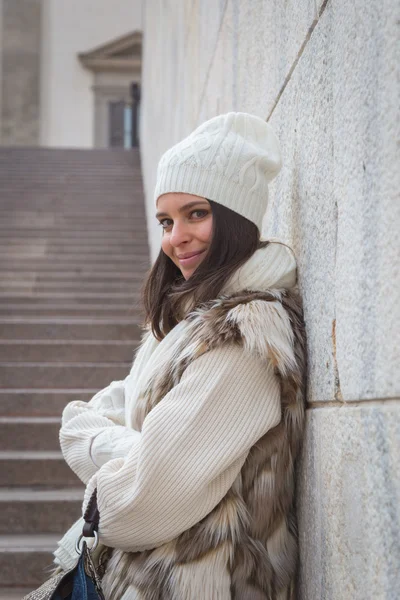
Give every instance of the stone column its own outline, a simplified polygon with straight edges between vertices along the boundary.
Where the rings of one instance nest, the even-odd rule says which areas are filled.
[[[40,114],[39,99],[41,7],[41,0],[2,0],[1,74],[2,78],[0,107],[1,113],[1,145],[38,145],[39,139],[39,124]]]

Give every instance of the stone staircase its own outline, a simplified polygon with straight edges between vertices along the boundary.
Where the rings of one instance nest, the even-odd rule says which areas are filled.
[[[84,487],[62,459],[58,438],[61,412],[66,403],[74,399],[87,400],[113,380],[124,378],[129,371],[139,338],[140,310],[140,291],[149,263],[146,222],[138,151],[102,150],[65,150],[2,148],[0,152],[0,600],[21,598],[47,578],[45,568],[51,565],[56,542],[80,514]]]

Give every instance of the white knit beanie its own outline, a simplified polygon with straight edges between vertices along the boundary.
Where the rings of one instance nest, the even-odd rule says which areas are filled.
[[[263,217],[268,204],[268,184],[277,174],[281,167],[281,154],[278,140],[270,125],[261,118],[251,114],[238,112],[230,112],[215,117],[205,122],[197,128],[187,137],[165,152],[159,161],[155,194],[155,203],[162,194],[170,192],[183,192],[200,196],[216,202],[229,208],[250,220],[261,230]]]

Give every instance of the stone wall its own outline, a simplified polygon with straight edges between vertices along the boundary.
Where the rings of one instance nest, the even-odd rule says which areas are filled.
[[[0,76],[2,81],[0,89],[1,96],[0,107],[0,144],[5,145],[38,145],[40,111],[39,106],[40,72],[40,40],[41,18],[41,0],[1,0],[0,7],[1,12],[0,23],[0,43],[1,47],[0,56]]]
[[[396,599],[400,585],[400,496],[399,257],[397,238],[400,226],[399,113],[399,20],[391,0],[253,0],[193,0],[189,2],[150,0],[144,4],[144,52],[141,135],[141,154],[153,259],[158,252],[160,236],[154,217],[153,194],[157,162],[162,152],[207,118],[232,110],[253,112],[269,121],[281,140],[284,168],[271,187],[271,199],[263,231],[292,245],[298,259],[300,288],[303,298],[308,337],[309,382],[306,437],[299,472],[298,504],[301,558],[299,593],[300,600]]]

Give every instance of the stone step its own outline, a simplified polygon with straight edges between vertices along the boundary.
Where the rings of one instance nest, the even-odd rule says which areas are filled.
[[[79,387],[83,388],[104,387],[112,381],[124,379],[129,373],[131,364],[127,363],[118,364],[112,363],[79,363],[75,362],[63,363],[51,363],[37,362],[33,363],[3,362],[0,366],[0,385],[2,389],[26,388],[54,389],[55,386],[60,386],[66,389]]]
[[[134,210],[128,211],[124,211],[122,215],[117,212],[107,217],[101,217],[94,212],[91,216],[84,212],[78,209],[74,213],[67,215],[62,211],[55,209],[48,211],[43,211],[32,214],[25,214],[25,211],[16,211],[12,214],[8,213],[0,212],[0,222],[13,226],[24,227],[63,226],[72,224],[83,223],[90,228],[97,224],[104,224],[114,226],[120,226],[124,229],[130,225],[126,220],[126,216],[129,216],[132,221],[140,223],[140,221],[146,214],[144,206],[140,207],[136,206]]]
[[[0,487],[28,487],[53,488],[75,487],[79,486],[80,482],[78,478],[69,467],[63,458],[61,452],[51,451],[0,451]]]
[[[140,248],[119,251],[115,254],[110,247],[108,253],[106,247],[100,247],[88,253],[78,252],[76,247],[72,252],[61,250],[53,251],[49,252],[46,248],[35,248],[31,244],[22,251],[20,250],[16,251],[8,245],[8,249],[1,253],[1,264],[7,271],[8,265],[18,266],[19,270],[30,271],[33,265],[38,264],[51,269],[56,270],[52,265],[56,265],[59,269],[61,265],[65,265],[64,269],[86,269],[90,271],[102,269],[106,271],[111,269],[121,271],[137,263],[148,269],[151,265],[148,258],[148,250],[143,246]]]
[[[122,270],[116,265],[110,264],[107,271],[96,268],[90,270],[85,266],[72,268],[67,270],[63,268],[56,269],[58,265],[49,265],[44,268],[40,267],[33,268],[29,270],[22,270],[20,264],[15,266],[7,265],[2,265],[0,261],[0,280],[11,283],[15,282],[19,283],[24,281],[42,283],[58,282],[63,283],[69,283],[76,282],[80,284],[85,282],[92,283],[108,283],[111,285],[114,283],[136,283],[140,285],[145,278],[147,273],[146,268],[140,265],[127,265]]]
[[[30,588],[24,588],[18,587],[15,588],[3,587],[0,582],[0,600],[22,600],[26,595],[33,590]]]
[[[2,218],[0,215],[0,229],[32,230],[39,229],[47,229],[68,230],[72,228],[77,231],[86,231],[91,230],[96,231],[100,228],[109,231],[117,232],[124,231],[135,232],[137,227],[141,229],[145,216],[144,210],[136,213],[128,219],[84,219],[78,214],[73,217],[67,218],[62,215],[49,214],[36,217],[24,217],[17,211],[12,218]]]
[[[66,404],[73,400],[89,401],[101,388],[97,387],[91,389],[87,388],[81,389],[63,389],[59,388],[51,389],[0,389],[0,415],[4,417],[50,416],[60,417]]]
[[[36,210],[3,210],[0,206],[0,220],[15,223],[17,218],[20,221],[25,223],[30,222],[46,222],[53,224],[58,222],[64,224],[75,223],[78,219],[88,224],[92,224],[102,222],[117,224],[125,224],[127,218],[135,219],[139,216],[146,214],[144,206],[137,205],[130,208],[121,213],[113,211],[107,213],[87,212],[84,207],[78,208],[73,211],[65,212],[65,210],[59,210],[55,206],[52,211]]]
[[[114,261],[114,263],[123,265],[125,263],[132,262],[133,257],[150,266],[148,247],[146,243],[142,242],[126,245],[122,244],[111,246],[110,244],[90,245],[90,244],[83,246],[73,240],[69,243],[66,243],[54,248],[49,245],[29,242],[18,244],[7,242],[4,238],[0,244],[0,256],[5,260],[13,260],[16,262],[31,257],[31,260],[46,259],[52,259],[61,261],[68,264],[83,260],[90,264]]]
[[[131,319],[120,318],[116,319],[98,318],[94,319],[80,318],[52,318],[38,317],[34,318],[22,317],[1,317],[0,322],[0,339],[54,339],[77,340],[129,340],[134,343],[140,340],[141,330],[138,324]]]
[[[62,249],[66,250],[71,249],[72,252],[75,248],[79,251],[87,250],[90,251],[95,250],[96,252],[100,250],[104,251],[104,245],[102,240],[94,237],[88,238],[82,238],[71,237],[73,238],[45,239],[36,236],[31,237],[28,231],[23,237],[5,239],[4,235],[0,242],[0,246],[6,246],[10,248],[38,248],[51,251],[57,251]],[[116,237],[107,241],[107,249],[111,250],[115,253],[119,248],[122,252],[146,246],[147,241],[144,239],[137,241],[135,239],[121,240]]]
[[[103,341],[91,340],[0,340],[0,362],[56,362],[105,363],[123,363],[132,364],[135,350],[137,346],[130,341],[110,340]]]
[[[0,452],[16,452],[21,451],[25,452],[32,451],[39,452],[43,451],[60,452],[59,434],[61,422],[60,417],[0,417]]]
[[[125,305],[131,304],[134,308],[141,308],[141,294],[137,290],[129,294],[122,292],[105,292],[101,294],[94,292],[69,292],[67,291],[59,293],[55,291],[50,293],[34,292],[27,290],[23,290],[12,294],[7,291],[0,291],[0,305],[12,303],[16,305],[28,304],[29,305],[47,302],[54,305],[59,304],[72,303],[76,305],[83,305],[96,303],[96,301],[104,304],[116,305],[120,304]]]
[[[144,244],[140,244],[130,247],[92,246],[88,246],[84,248],[80,248],[72,242],[69,247],[65,245],[59,248],[51,249],[45,246],[41,246],[34,244],[25,244],[19,246],[15,244],[4,244],[0,245],[0,255],[5,264],[12,260],[16,263],[24,261],[26,259],[35,260],[46,259],[49,263],[51,259],[60,261],[68,265],[83,261],[90,266],[94,266],[106,264],[111,262],[116,265],[132,264],[133,259],[137,260],[146,265],[151,266],[148,254],[148,249]]]
[[[5,178],[3,172],[0,181],[4,186],[5,191],[10,191],[26,209],[31,207],[25,201],[29,191],[35,200],[34,206],[40,209],[42,205],[37,200],[48,200],[51,207],[62,205],[68,202],[75,208],[81,209],[80,200],[85,206],[92,205],[105,206],[122,204],[124,200],[128,203],[133,200],[129,197],[129,191],[134,198],[143,188],[138,169],[122,169],[118,172],[115,167],[107,168],[88,163],[85,171],[75,166],[67,174],[59,165],[54,165],[60,174],[52,174],[47,167],[38,166],[36,171],[30,170],[19,172],[11,166]],[[11,195],[5,195],[6,201],[3,208],[8,209],[13,208],[10,204]],[[109,179],[118,177],[118,182]]]
[[[79,282],[63,282],[65,281],[40,283],[26,281],[20,282],[9,282],[0,280],[0,293],[5,292],[12,294],[25,291],[32,292],[49,293],[55,291],[60,291],[71,292],[77,294],[84,292],[85,293],[97,291],[101,295],[110,291],[122,293],[128,295],[138,291],[138,283],[135,284],[122,282],[89,282],[85,281]]]
[[[97,247],[87,250],[82,250],[72,245],[68,248],[64,247],[49,250],[45,248],[24,245],[19,248],[2,245],[0,248],[0,255],[6,265],[9,259],[13,259],[16,263],[29,258],[33,259],[46,258],[51,265],[54,260],[61,260],[68,265],[74,263],[78,260],[90,265],[91,268],[113,262],[116,266],[131,265],[133,259],[151,267],[150,266],[147,249],[140,249],[140,252],[132,248],[125,249],[123,255],[118,249],[118,254],[110,249],[108,253],[104,254],[104,247]]]
[[[35,184],[32,192],[45,191],[51,192],[55,204],[59,204],[67,200],[76,203],[77,197],[72,193],[76,190],[80,192],[87,191],[92,193],[87,196],[82,196],[84,201],[86,197],[87,202],[108,202],[114,206],[122,197],[121,191],[129,191],[129,186],[141,189],[142,185],[139,168],[136,164],[124,165],[121,169],[120,165],[101,165],[91,161],[79,164],[62,165],[58,162],[52,164],[53,172],[49,165],[31,163],[25,170],[15,168],[8,160],[6,165],[0,158],[0,164],[2,168],[1,182],[13,190],[29,191],[29,184]],[[110,193],[114,193],[110,202]],[[2,169],[7,166],[7,173]],[[108,194],[103,195],[106,188]],[[37,203],[33,204],[37,209]],[[23,199],[20,195],[21,203]],[[8,208],[7,203],[4,208]],[[114,178],[118,178],[117,182]]]
[[[79,218],[89,223],[93,223],[101,221],[105,221],[115,223],[123,223],[126,217],[130,217],[134,219],[138,214],[145,214],[145,207],[135,202],[135,206],[133,206],[122,214],[118,213],[113,210],[106,212],[92,212],[85,211],[85,207],[78,207],[73,211],[65,212],[64,210],[60,211],[56,205],[51,212],[38,209],[26,210],[18,210],[18,218],[26,222],[29,220],[33,221],[39,219],[42,221],[54,222],[59,220],[67,222],[74,221]],[[0,219],[3,220],[15,221],[17,211],[4,209],[0,206]]]
[[[67,221],[79,218],[86,222],[86,221],[94,223],[103,220],[115,222],[123,221],[127,218],[134,218],[140,209],[145,213],[145,210],[141,202],[136,203],[133,198],[131,207],[126,209],[123,213],[116,213],[112,206],[106,210],[93,212],[93,210],[88,211],[82,206],[71,211],[65,205],[61,211],[55,206],[51,212],[50,217],[63,219]],[[24,219],[39,218],[47,218],[50,211],[38,209],[21,209],[17,211],[18,217]],[[0,207],[0,219],[15,219],[16,212],[15,208],[11,210]]]
[[[89,238],[95,238],[99,243],[99,238],[106,248],[109,240],[113,240],[117,236],[120,241],[140,242],[147,243],[147,233],[140,233],[136,230],[116,232],[109,232],[105,229],[99,229],[87,230],[83,227],[79,229],[29,229],[28,239],[43,238],[51,240],[56,239],[59,241]],[[4,241],[11,238],[16,239],[21,238],[25,238],[27,233],[24,229],[11,228],[0,228],[0,238]]]
[[[0,584],[4,587],[15,587],[23,585],[31,590],[35,589],[50,577],[50,570],[54,567],[53,560],[53,552],[57,547],[57,543],[60,539],[60,535],[43,534],[41,535],[4,535],[0,536],[0,571],[1,575]]]
[[[37,304],[5,304],[0,302],[0,316],[50,316],[55,316],[66,317],[70,316],[103,317],[137,317],[143,314],[141,309],[132,305],[117,305],[65,304],[60,304],[56,305],[49,303]],[[1,359],[1,349],[0,351],[0,361]]]
[[[30,272],[26,272],[17,270],[7,271],[2,268],[0,262],[0,277],[3,282],[18,283],[26,281],[31,282],[44,283],[60,281],[64,283],[82,282],[99,283],[109,282],[111,286],[114,282],[121,283],[131,283],[137,281],[141,281],[145,278],[145,273],[137,271],[137,265],[135,265],[135,271],[132,270],[123,272],[105,272],[91,273],[75,271],[50,271],[35,270]]]
[[[81,511],[85,487],[76,488],[59,490],[38,490],[30,488],[22,488],[0,489],[0,535],[31,534],[57,534],[61,537],[70,526],[82,515]]]
[[[31,246],[27,246],[22,249],[16,249],[9,246],[3,251],[0,249],[1,263],[7,268],[8,264],[19,265],[20,270],[30,270],[31,266],[26,260],[32,261],[42,261],[45,265],[52,266],[55,262],[64,264],[66,268],[71,268],[71,265],[77,265],[92,270],[99,267],[108,270],[111,263],[113,269],[121,270],[125,267],[129,267],[136,261],[147,268],[151,267],[148,257],[148,252],[146,248],[131,249],[115,252],[110,248],[108,254],[103,254],[107,250],[103,247],[99,248],[95,248],[89,252],[82,252],[71,247],[70,252],[64,249],[47,251],[47,249],[35,248]]]
[[[18,275],[18,277],[46,276],[55,278],[88,277],[86,278],[103,276],[103,281],[109,279],[114,273],[115,278],[125,277],[130,276],[132,280],[139,280],[144,277],[149,266],[147,263],[132,255],[129,261],[125,261],[121,264],[110,258],[102,263],[96,260],[84,262],[77,257],[72,261],[64,260],[62,256],[53,260],[46,256],[22,261],[11,257],[2,257],[0,260],[0,269],[4,276],[12,279],[13,275]]]
[[[107,196],[116,191],[103,188],[101,196],[94,197],[90,194],[94,191],[87,188],[82,196],[82,190],[77,186],[70,190],[70,196],[61,200],[57,198],[51,189],[37,186],[37,189],[19,188],[4,184],[2,188],[2,199],[6,198],[3,208],[9,211],[13,209],[14,213],[27,210],[33,205],[43,212],[76,215],[99,211],[99,213],[103,213],[112,206],[114,213],[122,217],[126,215],[131,220],[133,211],[142,211],[143,206],[139,203],[143,202],[143,189],[133,182],[119,189],[119,199],[111,203]],[[3,184],[0,173],[0,185]]]

